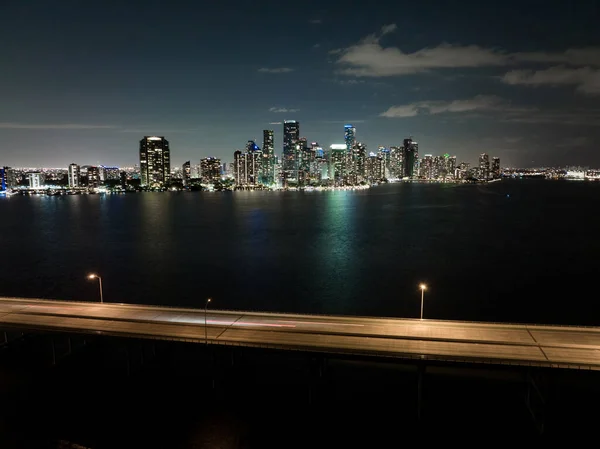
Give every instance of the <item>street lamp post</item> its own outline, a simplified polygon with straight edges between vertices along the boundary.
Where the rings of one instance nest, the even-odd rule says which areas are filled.
[[[208,305],[211,301],[211,297],[206,300],[205,307],[205,312],[204,316],[205,320],[204,319],[205,335],[205,343],[207,346],[207,309]]]
[[[420,318],[422,321],[423,317],[424,297],[424,292],[427,288],[427,286],[423,283],[422,282],[419,286],[419,287],[421,291],[421,305]]]
[[[96,274],[92,274],[94,273],[88,275],[88,279],[92,280],[93,279],[98,279],[99,283],[100,301],[102,304],[103,302],[103,293],[102,278]]]

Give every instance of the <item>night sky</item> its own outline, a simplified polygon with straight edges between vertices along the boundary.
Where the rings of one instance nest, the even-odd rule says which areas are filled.
[[[62,167],[72,163],[128,166],[138,162],[138,141],[145,135],[164,135],[171,143],[173,165],[214,155],[230,162],[235,149],[243,149],[247,140],[254,139],[262,146],[262,129],[274,129],[277,155],[282,152],[282,121],[293,119],[301,122],[301,135],[326,147],[343,141],[343,124],[354,123],[358,138],[373,152],[380,145],[397,145],[409,135],[419,142],[420,154],[454,154],[461,161],[474,162],[482,151],[501,158],[503,167],[578,164],[599,168],[600,104],[600,3],[596,1],[407,1],[367,2],[287,1],[83,1],[1,0],[0,9],[0,164],[18,167]]]

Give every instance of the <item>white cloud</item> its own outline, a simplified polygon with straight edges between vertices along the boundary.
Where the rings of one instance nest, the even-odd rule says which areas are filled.
[[[507,84],[516,85],[541,86],[548,86],[571,85],[576,86],[577,91],[585,94],[592,95],[600,94],[600,69],[594,69],[589,67],[575,68],[567,67],[563,65],[541,70],[514,70],[507,73],[503,76],[502,81]]]
[[[425,72],[433,69],[456,68],[472,68],[514,65],[526,63],[535,64],[559,63],[568,65],[600,67],[600,47],[574,48],[559,52],[526,52],[508,53],[499,49],[482,47],[475,45],[458,45],[447,43],[442,43],[434,47],[426,47],[411,53],[407,53],[396,47],[383,47],[380,42],[382,37],[393,32],[398,28],[395,24],[382,26],[379,33],[368,35],[356,44],[346,48],[331,50],[329,54],[338,55],[336,62],[340,68],[338,73],[360,77],[383,77],[403,75]]]
[[[293,109],[277,107],[271,107],[270,109],[269,107],[269,112],[278,113],[292,113],[299,112],[299,109]]]
[[[470,99],[447,101],[424,101],[401,105],[393,106],[380,114],[381,117],[394,118],[403,118],[442,114],[456,114],[456,118],[462,119],[469,118],[491,117],[498,122],[541,125],[554,124],[552,125],[585,126],[596,127],[600,125],[600,109],[577,109],[541,110],[537,108],[517,105],[496,96],[480,95]],[[505,142],[517,143],[522,137],[507,137]]]
[[[500,51],[480,47],[475,45],[461,46],[444,43],[436,47],[422,49],[412,53],[405,53],[400,49],[393,47],[384,48],[380,43],[380,38],[398,29],[396,24],[383,26],[379,33],[370,35],[363,39],[357,44],[336,52],[340,54],[337,63],[341,66],[340,73],[361,77],[381,77],[411,74],[439,68],[498,66],[507,64],[508,56]]]
[[[9,122],[0,122],[0,129],[45,129],[52,130],[50,129],[61,130],[77,130],[100,129],[114,129],[119,127],[111,125],[78,124],[32,124]]]
[[[288,73],[294,71],[294,69],[286,67],[272,68],[263,68],[265,67],[258,69],[258,72],[263,73],[274,73],[272,74],[279,73]]]
[[[379,115],[383,117],[394,118],[400,118],[413,117],[419,115],[430,115],[446,113],[478,112],[493,111],[522,111],[525,109],[515,107],[501,98],[494,96],[479,95],[471,99],[448,101],[424,101],[403,105],[393,106]]]
[[[563,52],[529,52],[515,53],[511,56],[517,61],[533,62],[544,63],[555,63],[579,66],[600,66],[600,47],[589,47],[585,48],[578,48],[568,49]]]

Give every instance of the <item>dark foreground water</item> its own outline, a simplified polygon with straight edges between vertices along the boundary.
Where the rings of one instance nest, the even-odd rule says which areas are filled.
[[[150,193],[104,196],[20,197],[0,198],[1,295],[98,301],[98,284],[84,279],[91,270],[103,276],[105,301],[193,306],[202,307],[207,296],[214,298],[214,308],[338,314],[418,317],[420,302],[419,282],[426,282],[429,287],[425,295],[425,318],[600,325],[600,304],[597,300],[600,245],[600,183],[533,181],[501,181],[487,185],[392,184],[362,191],[310,192]]]

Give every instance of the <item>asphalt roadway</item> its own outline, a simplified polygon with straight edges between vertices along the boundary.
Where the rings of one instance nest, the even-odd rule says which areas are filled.
[[[573,369],[600,370],[600,327],[589,327],[534,325],[370,317],[285,314],[219,310],[207,309],[205,331],[205,310],[139,305],[66,301],[0,297],[0,329],[27,331],[50,331],[215,344],[354,355],[510,365],[555,367]]]

